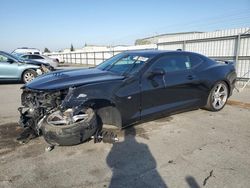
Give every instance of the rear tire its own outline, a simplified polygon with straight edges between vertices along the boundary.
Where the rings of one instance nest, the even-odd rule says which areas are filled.
[[[205,107],[204,108],[210,111],[219,111],[223,109],[227,101],[229,94],[229,90],[227,84],[223,81],[218,81],[211,90],[207,100],[207,103]]]
[[[31,69],[27,70],[23,73],[22,78],[22,80],[25,84],[33,80],[37,77],[37,72]]]
[[[57,125],[50,123],[53,122],[52,118],[51,118],[55,112],[53,112],[45,117],[42,123],[41,130],[44,138],[46,142],[52,145],[56,145],[67,146],[79,144],[87,140],[93,135],[94,135],[96,131],[98,126],[95,112],[90,108],[89,108],[84,112],[86,113],[88,117],[87,118],[68,125]],[[57,121],[62,121],[59,119],[55,119],[55,123]],[[57,118],[56,115],[55,118]]]

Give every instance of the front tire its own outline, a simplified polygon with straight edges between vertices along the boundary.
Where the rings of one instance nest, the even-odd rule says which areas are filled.
[[[30,70],[27,70],[23,73],[22,78],[22,80],[25,84],[33,80],[37,77],[37,72],[33,70],[29,69]]]
[[[229,90],[227,84],[223,81],[218,81],[211,90],[207,100],[207,105],[206,103],[205,109],[209,110],[210,111],[219,111],[223,109],[227,101],[229,93]]]
[[[60,111],[56,111],[49,114],[45,117],[42,123],[41,128],[42,133],[44,138],[46,142],[52,145],[56,145],[67,146],[79,144],[87,140],[93,135],[94,135],[97,130],[98,126],[95,112],[90,108],[84,110],[82,114],[76,115],[72,117],[72,119],[81,118],[70,123],[65,123],[65,119],[67,119]]]

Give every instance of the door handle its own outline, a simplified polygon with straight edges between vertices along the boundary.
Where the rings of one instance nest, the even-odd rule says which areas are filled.
[[[193,75],[188,75],[187,78],[188,80],[192,80],[196,77]]]

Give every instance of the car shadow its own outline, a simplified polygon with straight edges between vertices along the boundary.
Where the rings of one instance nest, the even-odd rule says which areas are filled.
[[[194,177],[190,176],[186,176],[186,178],[185,179],[190,188],[200,188],[199,184],[197,182]]]
[[[21,84],[25,84],[23,82],[19,81],[9,81],[5,80],[7,81],[0,81],[0,85],[10,85]]]
[[[157,165],[156,161],[151,153],[149,148],[146,144],[140,143],[135,139],[136,131],[134,127],[130,127],[125,129],[124,134],[124,141],[120,142],[114,143],[106,159],[107,164],[112,171],[112,177],[110,183],[109,188],[130,187],[162,187],[166,188],[168,186],[161,177],[157,169]]]

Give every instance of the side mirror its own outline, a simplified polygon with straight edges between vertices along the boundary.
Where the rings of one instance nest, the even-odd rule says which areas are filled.
[[[161,68],[156,68],[151,71],[149,73],[148,77],[151,78],[158,75],[165,75],[165,70]]]
[[[9,59],[8,57],[7,62],[11,64],[15,62],[13,59]]]

